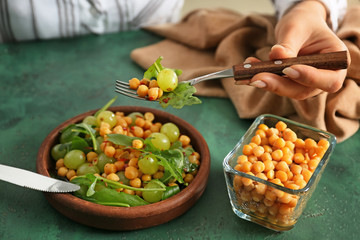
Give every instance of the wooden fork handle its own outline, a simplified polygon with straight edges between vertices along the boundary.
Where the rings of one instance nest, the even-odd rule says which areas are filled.
[[[280,75],[283,75],[282,71],[283,69],[292,65],[299,64],[312,66],[319,69],[337,70],[342,69],[346,69],[348,66],[347,51],[341,51],[339,52],[335,52],[302,56],[292,58],[267,61],[251,63],[238,64],[233,66],[234,78],[236,81],[241,80],[250,79],[256,74],[263,72],[268,72]]]

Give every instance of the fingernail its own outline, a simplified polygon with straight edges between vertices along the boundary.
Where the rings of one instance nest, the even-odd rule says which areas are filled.
[[[268,85],[266,83],[260,80],[257,80],[253,82],[248,85],[253,86],[259,88],[264,88]]]
[[[272,50],[275,48],[280,48],[285,49],[285,47],[279,44],[275,44],[277,45],[273,45],[271,49]]]
[[[242,63],[246,64],[247,63],[251,63],[250,58],[246,58],[244,62]]]
[[[289,77],[295,79],[299,78],[300,75],[299,72],[294,69],[290,67],[288,67],[284,69],[283,70],[282,72]]]

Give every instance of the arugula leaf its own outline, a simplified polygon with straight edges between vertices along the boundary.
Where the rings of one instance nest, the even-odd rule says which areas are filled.
[[[172,91],[167,93],[164,93],[162,97],[159,98],[159,102],[162,107],[165,108],[169,106],[170,105],[175,108],[180,109],[186,105],[188,106],[201,103],[201,100],[193,95],[196,91],[196,88],[188,83],[179,83],[177,87]]]
[[[149,137],[144,140],[144,151],[147,152],[148,152],[159,155],[160,154],[160,149],[156,148],[153,144],[151,140],[153,138]]]
[[[160,56],[145,72],[143,76],[143,78],[150,79],[157,78],[158,73],[164,68],[160,63],[163,58],[164,57]]]
[[[85,123],[80,123],[75,125],[75,126],[78,127],[85,129],[87,134],[89,134],[93,144],[93,147],[94,151],[97,151],[98,144],[97,143],[95,135],[96,134],[96,130],[94,129],[89,125]],[[73,131],[77,131],[75,130],[73,129]]]
[[[117,98],[117,96],[112,99],[100,109],[94,114],[94,117],[97,117],[100,112],[104,111],[109,108],[112,104]]]
[[[161,180],[166,183],[168,181],[173,177],[180,183],[184,182],[182,177],[183,155],[181,150],[177,149],[166,150],[162,151],[157,148],[152,144],[151,139],[152,138],[147,138],[144,142],[144,147],[145,145],[144,151],[146,152],[150,152],[155,155],[158,159],[159,160],[159,164],[163,166],[165,170],[163,178]]]
[[[167,160],[167,159],[161,156],[157,155],[155,156],[160,160],[159,164],[163,166],[165,169],[165,171],[169,171],[174,178],[180,183],[184,183],[184,181],[182,177],[182,170],[177,168],[174,164],[168,161]]]
[[[168,186],[166,187],[166,191],[163,193],[162,200],[164,200],[170,197],[175,195],[180,192],[180,188],[177,184],[176,186]]]
[[[131,147],[132,145],[132,141],[136,139],[142,140],[143,142],[143,139],[138,137],[131,137],[126,135],[118,134],[108,134],[107,137],[108,137],[107,140],[117,145],[123,145],[121,146]]]
[[[182,148],[182,143],[180,141],[176,141],[171,145],[170,149],[178,149]]]
[[[188,172],[192,172],[198,168],[198,165],[194,163],[190,163],[189,157],[194,151],[194,149],[190,147],[189,147],[185,149],[183,149],[184,153],[184,165],[183,169]]]
[[[92,182],[88,189],[86,193],[86,196],[89,197],[95,194],[95,189],[96,183],[98,178],[97,178],[93,175],[91,174],[86,175],[87,178],[92,181]]]
[[[163,65],[162,67],[161,61],[164,59],[162,58],[164,57],[160,56],[145,72],[143,76],[143,78],[148,79],[157,79],[157,77],[160,71],[166,68]],[[182,74],[182,70],[178,69],[171,69],[177,74],[175,75],[179,76]]]
[[[168,150],[162,151],[162,153],[161,155],[168,160],[168,161],[173,163],[178,169],[182,169],[184,162],[184,156],[181,150],[177,149],[173,149],[175,150]]]

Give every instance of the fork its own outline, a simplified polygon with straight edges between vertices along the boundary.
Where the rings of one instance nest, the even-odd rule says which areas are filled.
[[[233,70],[231,69],[226,69],[228,70],[224,70],[194,78],[190,80],[184,81],[181,82],[184,83],[190,83],[190,85],[194,85],[198,83],[203,81],[217,79],[224,78],[233,77]],[[115,92],[119,93],[132,98],[143,100],[147,100],[146,98],[140,97],[137,94],[136,90],[130,89],[130,87],[129,83],[120,80],[116,80]]]
[[[205,75],[194,78],[186,81],[182,81],[182,83],[190,83],[190,85],[194,85],[200,82],[210,80],[233,77],[236,81],[235,84],[240,84],[241,81],[252,78],[256,74],[263,72],[268,72],[280,75],[282,75],[282,70],[287,67],[297,64],[309,65],[321,69],[335,70],[346,69],[348,66],[347,51],[338,51],[340,52],[335,52],[301,56],[292,58],[250,63],[246,63],[234,65],[232,68],[223,70]],[[116,80],[115,92],[136,99],[148,101],[147,98],[139,97],[137,94],[136,90],[130,89],[129,83],[120,80]]]

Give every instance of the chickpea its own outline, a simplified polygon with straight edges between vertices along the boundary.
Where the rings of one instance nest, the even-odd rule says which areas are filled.
[[[61,158],[57,160],[56,163],[56,168],[57,170],[62,167],[64,167],[64,160],[65,159]]]
[[[123,171],[125,168],[125,162],[123,161],[118,161],[114,163],[115,166],[117,171]]]
[[[105,155],[109,157],[113,157],[115,153],[115,148],[112,146],[106,146],[104,149],[104,151]]]
[[[261,136],[259,135],[254,135],[256,136],[252,137],[251,142],[257,144],[255,145],[260,145],[261,143]]]
[[[131,89],[135,90],[139,87],[140,83],[140,80],[136,78],[133,78],[129,80],[129,84]]]
[[[125,121],[124,117],[121,117],[117,118],[117,123],[116,124],[117,126],[121,126],[123,128],[127,128],[128,127],[128,123]]]
[[[145,174],[141,176],[142,181],[146,182],[151,180],[152,179],[151,175],[147,174]]]
[[[157,81],[158,80],[153,80],[155,79],[151,80],[150,80],[149,84],[149,88],[152,88],[159,87]]]
[[[160,88],[158,87],[152,87],[154,88],[149,88],[148,93],[148,99],[151,101],[157,100],[159,97],[159,92]]]
[[[132,120],[133,121],[131,117],[127,116],[123,118],[126,122],[128,126],[132,124]]]
[[[64,167],[60,167],[58,170],[58,173],[57,171],[58,176],[63,177],[65,177],[67,173],[69,170],[69,169],[63,166]]]
[[[96,152],[90,151],[92,152],[87,153],[86,157],[88,162],[93,162],[96,157],[97,159],[98,155]]]
[[[184,135],[180,135],[179,140],[182,144],[183,147],[185,147],[189,145],[190,143],[190,138],[188,136]]]
[[[243,152],[243,154],[248,156],[252,154],[253,152],[253,147],[250,145],[245,145],[243,148],[242,154]]]
[[[136,167],[134,168],[138,168],[138,158],[131,158],[129,161],[128,165],[131,166]]]
[[[117,169],[115,165],[116,164],[108,163],[106,164],[105,164],[104,168],[104,172],[107,176],[108,175],[111,173],[116,173]]]
[[[150,81],[149,79],[143,78],[144,79],[140,80],[140,84],[143,85],[147,86],[148,87],[149,87]]]
[[[138,175],[139,173],[137,168],[132,166],[127,166],[129,167],[125,168],[125,177],[131,180],[132,179],[136,179],[134,178],[138,177]]]
[[[142,143],[144,142],[139,139],[136,139],[132,141],[132,147],[135,148],[141,149],[142,148],[144,144]]]
[[[72,169],[70,169],[66,174],[66,178],[69,180],[73,178],[75,175],[76,177],[76,171]]]
[[[155,173],[155,175],[154,173],[152,177],[155,179],[160,179],[164,176],[164,172],[163,171],[159,171]]]
[[[128,189],[124,189],[123,192],[131,195],[135,195],[135,191],[133,190]]]
[[[133,126],[131,129],[133,134],[134,134],[134,136],[141,138],[144,136],[144,131],[141,127],[137,126]]]
[[[155,118],[154,114],[150,112],[146,112],[144,115],[144,119],[150,121],[148,122],[152,122]]]
[[[137,90],[137,93],[139,97],[146,97],[148,94],[148,90],[149,90],[147,86],[145,85],[140,85]]]
[[[119,176],[115,173],[110,173],[109,176],[108,174],[106,178],[113,181],[119,181],[120,180]]]
[[[135,125],[141,128],[143,128],[145,124],[145,122],[144,118],[138,117],[137,117],[135,121]]]
[[[114,127],[112,131],[114,134],[123,134],[124,132],[123,127],[119,125],[115,127]]]
[[[142,183],[140,178],[135,178],[131,180],[130,181],[130,185],[133,187],[140,188]]]

